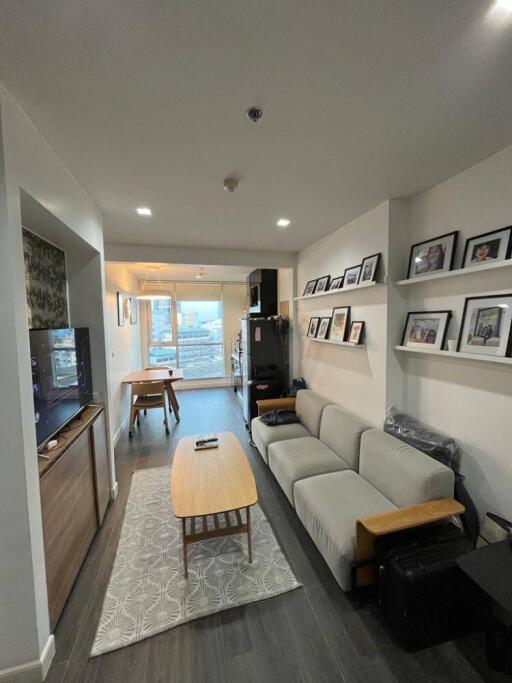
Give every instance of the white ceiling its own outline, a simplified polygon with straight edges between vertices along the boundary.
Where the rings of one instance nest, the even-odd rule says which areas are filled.
[[[456,173],[512,143],[512,21],[496,13],[489,17],[492,0],[241,0],[124,0],[2,0],[0,7],[0,78],[105,214],[105,241],[140,244],[296,251],[386,199],[416,193]],[[264,116],[259,124],[249,123],[244,112],[252,103],[264,106]],[[239,174],[240,190],[230,195],[221,188],[224,176]],[[133,209],[144,204],[153,208],[153,218],[138,218]],[[293,224],[283,231],[275,227],[275,220],[286,215]]]
[[[208,266],[184,264],[178,264],[133,263],[126,264],[131,273],[140,280],[148,279],[149,281],[162,280],[205,282],[211,281],[218,282],[246,282],[249,274],[254,268],[250,267],[228,266]],[[195,276],[202,272],[204,276],[199,280]]]

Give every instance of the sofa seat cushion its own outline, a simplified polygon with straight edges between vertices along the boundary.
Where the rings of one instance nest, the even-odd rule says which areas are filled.
[[[313,437],[303,437],[285,441],[275,442],[268,446],[268,465],[291,503],[295,508],[293,492],[294,483],[302,479],[316,475],[348,469],[348,467],[340,457],[319,440]]]
[[[267,449],[269,445],[274,442],[309,436],[307,429],[301,423],[294,423],[286,425],[266,426],[259,417],[253,419],[251,423],[251,432],[253,441],[264,460],[268,465],[268,458]]]
[[[351,567],[355,554],[356,519],[364,516],[394,510],[396,506],[358,474],[349,469],[300,480],[294,486],[294,500],[297,514],[343,590],[347,591],[351,590]]]

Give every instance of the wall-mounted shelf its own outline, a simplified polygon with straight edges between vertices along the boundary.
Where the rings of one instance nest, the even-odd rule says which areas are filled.
[[[338,346],[342,346],[356,348],[364,348],[365,344],[357,344],[350,342],[340,342],[332,340],[304,336],[304,339],[310,341]]]
[[[512,367],[512,358],[508,357],[488,356],[476,354],[471,354],[458,352],[439,350],[433,350],[408,347],[399,345],[393,347],[394,350],[404,352],[443,357],[444,358],[450,358],[475,361],[480,362],[487,362],[508,365]]]
[[[361,284],[349,285],[337,290],[327,291],[305,296],[295,297],[294,300],[297,301],[313,299],[319,298],[325,296],[334,296],[361,289],[365,289],[369,287],[372,287],[380,283],[373,281],[365,283],[367,282]]]
[[[426,282],[471,274],[510,267],[512,267],[512,259],[508,259],[503,261],[489,263],[485,263],[479,266],[474,266],[440,273],[436,273],[419,276],[414,278],[410,278],[397,281],[393,284],[397,286],[413,285]]]

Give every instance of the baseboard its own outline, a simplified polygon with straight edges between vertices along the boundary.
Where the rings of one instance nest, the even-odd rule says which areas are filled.
[[[3,683],[42,683],[47,674],[55,654],[55,640],[53,634],[51,634],[42,652],[40,659],[35,661],[13,667],[0,671],[0,680]]]
[[[123,431],[128,424],[129,422],[129,413],[122,422],[121,424],[115,433],[113,439],[113,443],[114,449],[117,444]]]
[[[118,494],[118,482],[116,481],[112,487],[111,490],[111,496],[110,494],[111,500],[115,500],[117,498]]]
[[[174,386],[175,391],[183,391],[193,389],[200,389],[224,387],[232,386],[232,381],[230,377],[220,378],[209,380],[183,380],[175,383]]]

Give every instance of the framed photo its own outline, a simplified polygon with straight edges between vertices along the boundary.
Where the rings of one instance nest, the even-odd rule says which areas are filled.
[[[464,308],[462,321],[457,350],[461,352],[492,356],[506,356],[511,354],[512,340],[511,330],[512,322],[512,294],[471,297],[466,298]]]
[[[313,317],[310,319],[307,336],[310,337],[316,337],[320,321],[320,317]]]
[[[352,267],[346,269],[344,273],[344,287],[358,284],[361,271],[361,263],[359,265]]]
[[[458,235],[458,230],[426,241],[415,244],[411,248],[408,270],[408,278],[412,278],[437,272],[444,272],[452,270]]]
[[[329,332],[329,339],[335,341],[341,342],[345,340],[346,331],[349,324],[350,310],[350,306],[345,306],[343,307],[337,307],[333,309],[332,320]]]
[[[330,283],[329,290],[329,291],[333,291],[338,289],[342,287],[343,283],[343,276],[339,276],[337,277],[332,279]]]
[[[317,281],[316,287],[314,293],[318,293],[326,291],[330,290],[329,289],[330,277],[329,275],[321,277]]]
[[[461,268],[481,265],[485,263],[500,261],[504,260],[510,257],[512,252],[512,226],[481,234],[470,238],[466,240]]]
[[[137,324],[138,320],[138,302],[136,298],[137,297],[130,297],[131,302],[130,315],[130,322],[132,325]]]
[[[308,296],[313,294],[317,283],[317,279],[308,282],[304,290],[303,296]]]
[[[330,317],[322,317],[319,324],[317,333],[315,338],[322,339],[326,339],[331,319]]]
[[[449,323],[452,313],[449,309],[442,311],[432,311],[410,312],[408,313],[403,335],[402,346],[437,350],[442,350],[444,346]]]
[[[351,324],[349,337],[348,340],[349,342],[357,345],[362,343],[363,334],[364,328],[364,321],[353,321]]]
[[[359,284],[366,282],[371,282],[375,281],[381,254],[379,253],[364,258],[362,263]]]

